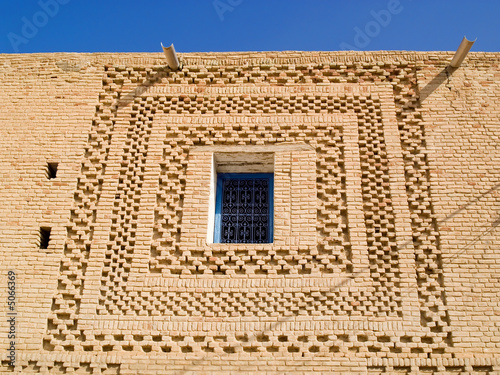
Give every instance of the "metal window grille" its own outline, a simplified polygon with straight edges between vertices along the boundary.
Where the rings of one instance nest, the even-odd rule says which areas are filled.
[[[273,174],[220,174],[218,178],[215,238],[216,242],[225,243],[267,243],[272,242],[272,216],[273,198],[272,194]]]

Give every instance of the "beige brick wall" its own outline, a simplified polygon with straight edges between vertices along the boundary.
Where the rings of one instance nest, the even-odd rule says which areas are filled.
[[[183,71],[170,72],[160,54],[62,54],[0,55],[0,195],[0,283],[1,373],[99,374],[234,373],[500,373],[500,170],[499,54],[472,52],[457,71],[445,71],[452,52],[270,52],[182,54]],[[275,181],[275,234],[273,244],[231,245],[207,243],[213,156],[217,153],[273,154]],[[16,364],[9,367],[9,324],[7,272],[16,272]],[[39,227],[52,228],[49,249],[39,249]],[[47,179],[47,162],[60,163],[56,179]]]
[[[455,347],[465,356],[478,356],[487,357],[498,353],[499,339],[498,328],[500,324],[499,252],[500,214],[499,206],[500,190],[500,146],[499,129],[500,109],[498,105],[500,91],[498,60],[490,56],[482,58],[473,56],[465,69],[459,69],[447,78],[442,63],[419,74],[420,92],[429,93],[422,101],[427,112],[424,118],[428,146],[432,195],[440,234],[447,296],[452,326],[458,328],[455,337]],[[438,87],[431,81],[442,82]],[[480,348],[481,354],[474,353]]]

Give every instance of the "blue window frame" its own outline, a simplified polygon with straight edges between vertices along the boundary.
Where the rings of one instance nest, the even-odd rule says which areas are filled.
[[[216,203],[215,216],[214,243],[271,243],[273,239],[273,173],[244,174],[240,173],[222,173],[217,175]]]

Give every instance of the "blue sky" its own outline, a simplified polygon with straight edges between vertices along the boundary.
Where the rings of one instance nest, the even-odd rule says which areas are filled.
[[[364,50],[384,50],[455,51],[464,35],[471,39],[478,39],[471,51],[500,51],[500,1],[496,0],[312,0],[134,0],[3,0],[0,6],[2,21],[0,25],[0,53],[73,52],[161,52],[160,41],[167,45],[174,42],[177,52],[269,51],[295,50],[314,51],[333,51],[345,49]]]

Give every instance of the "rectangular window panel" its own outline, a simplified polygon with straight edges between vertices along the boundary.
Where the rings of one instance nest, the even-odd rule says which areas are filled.
[[[218,175],[216,202],[215,229],[215,242],[222,243],[272,243],[273,213],[273,174],[249,174],[225,173]]]

